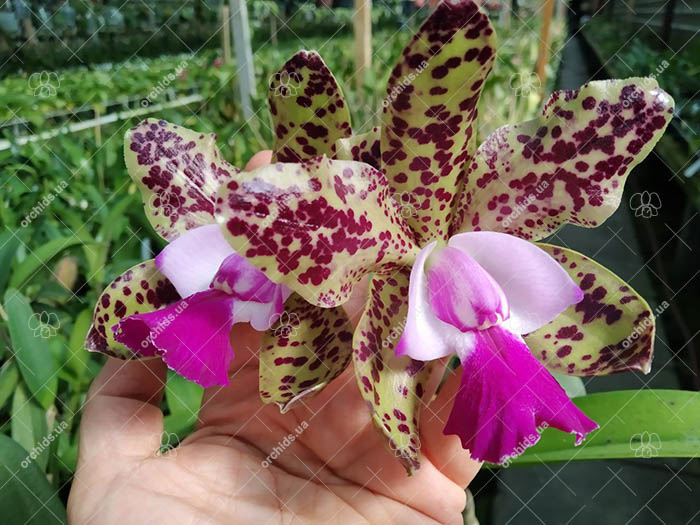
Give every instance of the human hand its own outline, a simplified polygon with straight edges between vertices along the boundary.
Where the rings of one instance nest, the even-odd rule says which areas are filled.
[[[258,348],[262,334],[245,325],[235,325],[231,336],[236,355],[230,371],[231,385],[205,390],[196,431],[169,454],[158,455],[164,417],[159,407],[166,376],[166,367],[159,359],[125,362],[110,358],[90,389],[81,424],[79,461],[68,503],[69,520],[72,524],[98,523],[102,525],[140,523],[384,523],[463,523],[460,513],[465,504],[465,489],[481,465],[471,459],[456,437],[441,434],[459,384],[459,373],[450,377],[435,399],[423,411],[420,437],[422,457],[421,467],[411,478],[385,444],[385,439],[375,430],[369,412],[357,388],[352,369],[348,369],[315,397],[302,402],[282,416],[275,405],[263,405],[258,395]],[[357,295],[345,306],[351,319],[356,319],[363,306],[364,294]],[[261,152],[248,163],[247,170],[269,162],[270,152]],[[289,434],[296,437],[288,446],[281,444]],[[274,448],[283,449],[274,460],[269,457]]]

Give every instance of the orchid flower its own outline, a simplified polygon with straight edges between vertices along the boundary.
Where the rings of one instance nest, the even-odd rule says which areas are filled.
[[[156,258],[133,267],[109,285],[98,301],[86,343],[88,349],[119,357],[160,357],[171,369],[204,387],[229,384],[228,368],[235,355],[228,336],[234,323],[248,322],[257,330],[264,331],[282,314],[284,302],[292,291],[282,285],[277,285],[268,280],[263,273],[233,251],[214,221],[212,198],[221,181],[228,179],[239,171],[220,158],[213,146],[215,137],[170,128],[163,122],[146,121],[127,132],[125,156],[130,175],[140,184],[145,199],[152,204],[153,212],[149,217],[156,232],[169,242]],[[183,192],[177,181],[196,181]]]
[[[441,3],[407,46],[390,76],[380,128],[353,136],[342,95],[317,53],[301,52],[285,63],[270,89],[276,93],[281,76],[300,79],[296,92],[270,98],[276,136],[277,164],[247,173],[220,189],[215,214],[230,245],[269,277],[320,308],[336,308],[345,302],[364,275],[371,275],[367,304],[352,337],[352,358],[360,392],[371,408],[374,421],[409,470],[419,467],[419,417],[436,359],[457,353],[465,371],[445,432],[457,435],[474,458],[503,463],[540,439],[538,429],[550,426],[575,434],[577,444],[597,425],[573,405],[547,369],[574,375],[608,374],[628,370],[650,371],[655,323],[647,302],[618,277],[575,251],[537,242],[567,223],[595,228],[618,208],[627,175],[657,143],[673,114],[673,100],[650,78],[590,82],[577,90],[554,92],[536,119],[498,129],[477,148],[475,126],[479,96],[495,57],[495,33],[488,19],[471,0]]]

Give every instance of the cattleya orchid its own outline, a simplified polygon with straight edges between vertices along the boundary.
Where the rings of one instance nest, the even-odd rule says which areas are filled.
[[[576,444],[598,426],[575,406],[547,370],[583,376],[650,369],[654,335],[653,315],[645,300],[614,274],[573,250],[538,242],[566,223],[587,227],[600,226],[619,206],[626,177],[657,143],[673,114],[673,100],[650,78],[590,82],[577,90],[555,92],[535,119],[499,128],[477,148],[475,128],[479,96],[495,57],[495,35],[488,18],[471,0],[441,3],[406,47],[389,80],[381,125],[365,134],[353,135],[348,110],[339,86],[317,53],[302,51],[290,59],[270,83],[270,105],[276,133],[273,165],[242,173],[221,160],[212,138],[160,121],[145,121],[127,134],[126,161],[145,202],[158,202],[147,213],[157,232],[171,243],[155,262],[133,269],[109,286],[96,309],[92,348],[111,351],[124,342],[132,355],[193,356],[221,371],[232,351],[223,336],[237,318],[265,330],[259,312],[276,319],[282,300],[286,319],[296,319],[294,330],[281,329],[279,318],[265,332],[260,351],[260,397],[287,410],[294,402],[323,388],[352,361],[360,392],[371,408],[373,420],[409,471],[419,467],[419,423],[421,406],[429,401],[436,360],[456,353],[464,370],[445,433],[456,434],[475,459],[504,463],[538,440],[538,429],[551,426],[576,435]],[[353,333],[342,307],[364,276],[370,276],[366,307]],[[183,325],[190,309],[200,335],[178,346],[178,298],[202,307],[179,310]],[[123,283],[140,281],[144,300],[136,301]],[[216,324],[206,302],[216,295]],[[157,322],[167,313],[176,319],[163,328]],[[136,343],[144,339],[154,344],[141,351]],[[294,91],[285,83],[294,77]]]

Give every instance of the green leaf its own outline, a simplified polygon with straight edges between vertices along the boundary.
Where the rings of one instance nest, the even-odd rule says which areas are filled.
[[[38,269],[45,265],[55,256],[62,251],[72,246],[82,243],[82,240],[74,236],[53,239],[33,250],[29,252],[25,260],[15,269],[10,280],[10,288],[19,288],[24,282],[32,277]]]
[[[9,277],[9,269],[12,261],[15,255],[20,242],[20,239],[10,231],[5,231],[0,233],[0,294],[4,293],[5,286]]]
[[[673,390],[649,390],[621,391],[593,394],[573,399],[573,403],[600,425],[600,429],[589,434],[585,442],[578,447],[574,447],[572,436],[550,429],[544,431],[539,442],[513,461],[513,464],[539,464],[543,462],[644,457],[700,457],[700,397],[697,392]]]
[[[58,492],[51,487],[43,473],[33,461],[27,459],[27,452],[19,445],[7,436],[0,434],[0,488],[0,514],[4,525],[44,525],[63,524],[67,522],[66,511],[58,496]]]
[[[92,319],[92,309],[85,309],[78,314],[75,320],[68,344],[68,350],[69,354],[66,359],[66,365],[75,375],[78,379],[82,379],[89,366],[90,356],[83,345],[91,325]]]
[[[11,288],[6,291],[4,302],[4,307],[8,317],[8,324],[13,350],[22,376],[30,391],[44,408],[51,406],[56,396],[57,384],[57,368],[49,347],[47,336],[51,337],[58,328],[58,319],[55,315],[46,312],[34,313],[27,299],[17,291]]]
[[[11,430],[12,438],[30,453],[47,434],[47,429],[46,414],[42,408],[35,404],[32,400],[28,399],[25,390],[21,386],[16,389],[13,399],[11,414]],[[49,447],[42,447],[42,449],[37,451],[37,455],[33,458],[41,469],[45,469],[48,461],[49,453]]]
[[[15,361],[7,360],[0,369],[0,409],[3,407],[7,400],[14,391],[17,386],[19,378],[19,374]]]
[[[164,431],[171,433],[180,434],[185,432],[191,428],[197,420],[204,390],[200,385],[186,379],[170,370],[168,370],[168,374],[165,391],[165,396],[170,412],[166,417],[164,423]]]

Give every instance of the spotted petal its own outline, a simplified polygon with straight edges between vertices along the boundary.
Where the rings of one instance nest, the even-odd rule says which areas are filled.
[[[264,403],[276,402],[284,413],[301,399],[309,397],[322,389],[342,372],[350,361],[352,350],[352,327],[342,307],[330,308],[321,308],[307,302],[297,294],[293,294],[285,303],[284,310],[266,332],[263,339],[259,358],[260,368],[260,394]]]
[[[655,327],[655,319],[652,311],[644,299],[616,275],[579,253],[547,244],[537,244],[555,258],[584,292],[584,297],[581,302],[568,308],[552,322],[525,337],[526,342],[535,356],[551,370],[579,376],[604,375],[629,370],[639,370],[647,374],[651,369]]]
[[[625,181],[631,169],[646,157],[660,138],[673,115],[673,100],[652,78],[632,78],[625,80],[591,81],[579,90],[555,92],[548,101],[540,117],[519,124],[498,128],[478,149],[453,227],[453,232],[474,230],[501,231],[532,240],[541,239],[567,222],[586,227],[597,227],[619,207]]]
[[[333,156],[336,140],[351,135],[350,114],[340,87],[331,72],[317,53],[312,51],[300,51],[284,64],[280,71],[271,77],[268,98],[275,131],[274,161],[287,162],[299,162],[313,156],[325,154]]]
[[[414,360],[409,357],[397,357],[394,350],[402,331],[402,323],[408,312],[407,298],[410,273],[406,268],[390,276],[372,276],[369,289],[369,301],[355,331],[353,339],[353,361],[360,392],[371,408],[374,423],[387,439],[390,447],[409,472],[419,468],[420,439],[418,426],[421,406],[428,401],[423,399],[433,364]]]
[[[470,0],[441,2],[405,49],[389,80],[382,122],[381,147],[383,166],[389,182],[398,194],[405,194],[415,211],[407,220],[419,236],[421,246],[431,239],[446,238],[454,204],[464,167],[469,165],[475,147],[473,125],[477,112],[476,107],[485,79],[490,71],[494,59],[495,35],[487,16]]]
[[[221,184],[231,179],[239,170],[222,158],[215,143],[215,134],[203,134],[161,120],[147,119],[125,133],[124,154],[129,174],[142,194],[146,215],[156,232],[170,242],[187,230],[213,222],[214,198]]]
[[[381,169],[381,155],[380,132],[378,127],[375,127],[369,132],[340,139],[336,141],[336,158],[340,160],[352,160],[366,163],[377,169]]]
[[[127,359],[139,357],[126,346],[115,339],[112,328],[120,321],[133,314],[151,312],[162,308],[180,299],[179,295],[168,279],[157,269],[153,260],[148,260],[131,268],[115,279],[103,292],[97,302],[94,312],[92,325],[88,333],[85,343],[85,348],[112,356]]]
[[[382,173],[367,165],[348,161],[333,161],[324,156],[301,164],[279,163],[241,174],[221,190],[217,214],[225,235],[234,249],[263,271],[274,282],[284,284],[312,303],[327,307],[338,306],[348,299],[354,284],[369,272],[389,272],[412,259],[418,251],[412,233],[401,217],[397,204],[389,197],[389,187]]]

